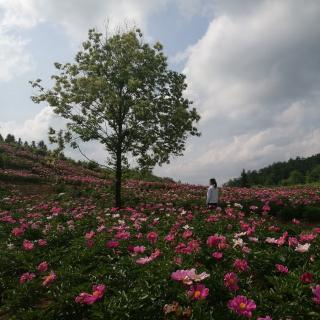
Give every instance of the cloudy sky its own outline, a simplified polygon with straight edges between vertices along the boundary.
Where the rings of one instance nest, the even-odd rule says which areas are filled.
[[[242,169],[258,169],[269,164],[298,156],[308,156],[320,152],[320,1],[316,0],[91,0],[0,0],[0,134],[5,135],[9,132],[25,140],[39,140],[45,138],[49,125],[58,125],[59,121],[47,106],[33,104],[30,99],[33,92],[27,81],[39,78],[47,79],[54,73],[53,62],[70,62],[86,37],[88,28],[95,27],[103,30],[107,20],[111,28],[126,23],[140,26],[148,42],[160,41],[164,46],[171,68],[186,74],[188,86],[186,94],[192,100],[202,117],[199,126],[202,137],[189,139],[184,157],[172,159],[171,164],[155,169],[155,173],[186,182],[205,184],[210,177],[216,177],[220,184],[239,175]],[[94,144],[85,148],[88,156],[101,162],[104,158],[103,150]],[[73,155],[81,160],[81,155]]]

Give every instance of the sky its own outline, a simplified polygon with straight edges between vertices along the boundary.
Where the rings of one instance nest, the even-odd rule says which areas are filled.
[[[29,97],[34,93],[28,81],[42,78],[45,84],[50,85],[50,76],[55,73],[53,62],[70,63],[87,37],[88,28],[96,27],[103,32],[107,23],[110,29],[126,24],[139,26],[149,44],[160,41],[168,58],[170,68],[185,74],[188,87],[184,95],[192,100],[201,117],[198,126],[201,136],[188,138],[183,157],[172,158],[170,164],[155,168],[155,174],[194,184],[207,184],[209,178],[215,177],[220,185],[231,178],[239,176],[242,169],[251,170],[258,169],[278,161],[284,161],[298,156],[306,157],[320,152],[320,1],[316,0],[89,0],[0,0],[0,132],[4,137],[8,132],[27,141],[46,139],[49,126],[59,127],[62,122],[46,104],[34,104]],[[83,147],[88,157],[103,163],[106,157],[103,147],[92,143]],[[66,154],[78,159],[84,159],[80,154],[70,151]]]

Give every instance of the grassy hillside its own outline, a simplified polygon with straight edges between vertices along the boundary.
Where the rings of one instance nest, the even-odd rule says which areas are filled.
[[[248,319],[319,319],[320,289],[320,227],[320,188],[315,186],[303,186],[268,188],[219,188],[219,208],[211,209],[205,206],[206,187],[177,183],[167,180],[151,181],[135,179],[124,179],[123,192],[126,208],[113,208],[113,190],[112,177],[107,176],[108,172],[66,159],[53,160],[49,153],[2,142],[0,148],[2,163],[0,185],[0,320],[47,320],[150,319],[208,319],[227,320]]]
[[[112,171],[100,167],[94,162],[79,161],[77,162],[62,155],[56,157],[52,151],[48,151],[46,147],[42,144],[36,146],[35,142],[31,146],[16,142],[5,142],[0,140],[0,181],[6,181],[12,183],[39,183],[44,184],[51,183],[74,183],[89,182],[108,185],[112,184],[114,175]],[[142,172],[138,170],[131,169],[124,171],[123,175],[124,179],[136,179],[150,181],[165,181],[172,180],[167,178],[163,179],[155,176],[150,172]]]

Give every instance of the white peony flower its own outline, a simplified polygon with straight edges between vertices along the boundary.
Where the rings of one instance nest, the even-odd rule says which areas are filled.
[[[295,249],[296,252],[303,253],[308,251],[310,247],[311,244],[309,243],[305,243],[304,245],[298,244],[296,248]]]

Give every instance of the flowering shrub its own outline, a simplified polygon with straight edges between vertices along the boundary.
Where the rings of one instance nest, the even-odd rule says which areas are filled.
[[[27,196],[12,188],[0,200],[0,319],[131,319],[290,319],[319,319],[320,305],[320,226],[307,223],[303,218],[284,221],[277,218],[277,210],[286,207],[310,207],[319,205],[320,193],[318,188],[262,189],[221,189],[221,206],[216,209],[209,209],[204,206],[205,187],[170,183],[127,181],[124,188],[124,193],[128,200],[133,199],[134,205],[121,209],[111,207],[105,185],[92,186],[92,192],[83,192],[78,198],[68,189],[63,195],[55,194]],[[81,179],[83,190],[87,190],[91,184],[90,179]]]

